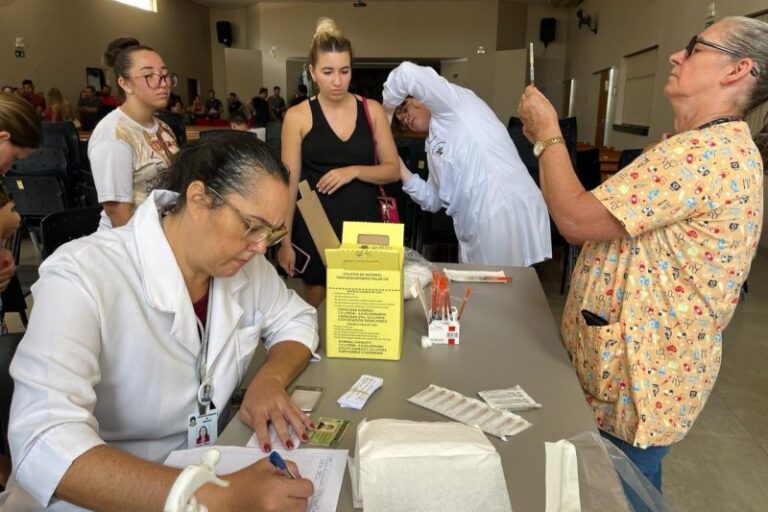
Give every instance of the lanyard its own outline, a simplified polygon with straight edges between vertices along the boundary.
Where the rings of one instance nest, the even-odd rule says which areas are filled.
[[[716,125],[725,123],[732,122],[742,121],[744,119],[740,116],[725,116],[713,120],[702,125],[697,127],[696,130],[701,130]]]
[[[195,317],[198,325],[198,329],[200,337],[200,350],[197,357],[196,364],[196,377],[198,384],[198,406],[200,415],[206,413],[212,403],[213,387],[212,378],[208,377],[207,359],[211,319],[213,293],[212,289],[213,283],[213,277],[209,283],[208,298],[205,327],[199,318]]]

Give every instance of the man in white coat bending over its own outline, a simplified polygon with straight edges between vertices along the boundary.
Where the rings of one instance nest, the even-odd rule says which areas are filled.
[[[429,175],[427,182],[410,172],[401,161],[400,168],[404,191],[425,210],[435,212],[444,207],[453,221],[460,248],[461,263],[526,266],[551,258],[550,222],[542,194],[528,173],[506,129],[489,107],[471,91],[450,83],[431,68],[404,62],[391,72],[384,86],[383,97],[385,108],[390,112],[397,108],[396,116],[412,131],[427,132],[426,147]]]

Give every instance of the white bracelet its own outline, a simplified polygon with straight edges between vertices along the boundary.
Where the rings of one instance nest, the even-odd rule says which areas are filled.
[[[172,487],[164,505],[164,512],[208,512],[207,506],[198,503],[194,496],[194,492],[207,483],[212,483],[221,487],[229,487],[229,482],[221,479],[215,475],[214,469],[221,456],[220,452],[216,449],[211,449],[203,454],[200,464],[194,464],[187,467],[179,474]]]

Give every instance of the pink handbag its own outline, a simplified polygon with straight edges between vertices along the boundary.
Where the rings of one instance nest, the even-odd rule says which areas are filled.
[[[386,192],[382,186],[379,186],[379,196],[377,197],[380,207],[381,221],[387,223],[400,223],[400,219],[396,201],[394,197],[387,196]],[[374,153],[374,160],[375,164],[378,164],[378,160],[376,154],[376,142],[373,125],[367,103],[367,98],[362,97],[362,100],[367,120],[373,137]]]

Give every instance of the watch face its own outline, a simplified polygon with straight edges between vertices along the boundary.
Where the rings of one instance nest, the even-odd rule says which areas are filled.
[[[536,142],[533,148],[533,150],[534,156],[539,157],[543,151],[544,147],[543,143],[541,141],[537,141],[539,142]]]

